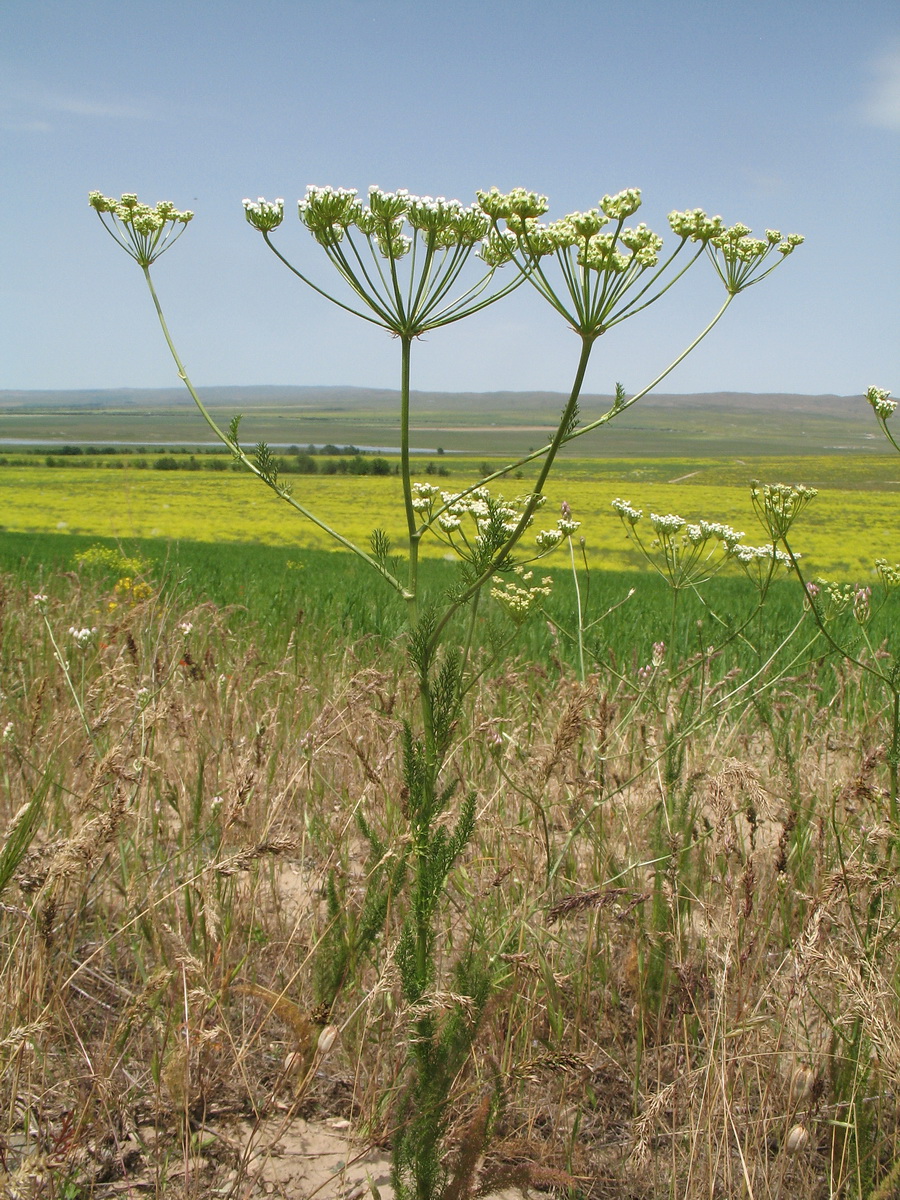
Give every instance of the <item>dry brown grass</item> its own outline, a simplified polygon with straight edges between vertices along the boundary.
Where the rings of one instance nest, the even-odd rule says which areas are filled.
[[[333,871],[348,909],[361,904],[370,865],[353,815],[361,812],[394,854],[402,839],[398,717],[410,707],[397,646],[331,644],[327,630],[295,631],[277,662],[229,630],[229,614],[208,605],[185,612],[160,597],[108,614],[98,592],[77,576],[61,579],[45,610],[82,703],[87,729],[28,588],[4,579],[0,612],[0,774],[5,828],[38,796],[41,820],[0,902],[0,1192],[11,1197],[250,1197],[263,1193],[258,1156],[299,1119],[348,1117],[364,1148],[389,1141],[408,1024],[393,963],[398,915],[389,909],[384,932],[327,1012],[316,1006],[314,960],[326,930],[325,881]],[[665,728],[634,691],[600,674],[581,684],[550,665],[514,667],[482,682],[449,769],[480,797],[478,831],[446,897],[443,962],[475,937],[501,981],[453,1100],[456,1192],[461,1198],[503,1184],[573,1190],[597,1200],[869,1197],[890,1195],[898,1141],[897,845],[885,823],[881,756],[853,676],[844,674],[837,700],[819,708],[783,698],[790,756],[747,705],[692,733],[674,777],[664,769]],[[95,643],[80,652],[65,631],[97,624]],[[797,678],[786,691],[809,698],[812,680]],[[332,1023],[341,1033],[331,1048],[320,1032]],[[450,985],[428,1003],[453,1003]]]

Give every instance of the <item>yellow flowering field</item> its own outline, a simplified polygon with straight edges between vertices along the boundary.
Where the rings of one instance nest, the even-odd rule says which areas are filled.
[[[0,529],[24,532],[64,531],[106,537],[151,537],[219,542],[251,542],[322,549],[333,546],[327,536],[282,503],[260,482],[243,474],[181,471],[54,469],[31,467],[0,470]],[[638,562],[610,502],[619,495],[646,512],[677,513],[686,518],[722,521],[746,532],[746,541],[756,545],[761,538],[745,484],[666,483],[631,478],[595,480],[562,476],[550,490],[543,523],[538,516],[538,527],[553,528],[560,501],[566,500],[581,523],[590,562],[593,567],[625,568]],[[896,494],[889,491],[828,488],[823,488],[796,528],[793,542],[811,571],[850,578],[866,574],[877,556],[900,561]],[[401,486],[397,476],[292,476],[295,497],[363,547],[374,527],[384,528],[399,545],[404,533]],[[448,548],[436,539],[424,543],[423,553],[444,555]],[[527,481],[509,481],[502,490],[509,494],[527,489]],[[456,491],[464,485],[459,478],[435,481]],[[563,566],[563,551],[557,551],[550,561]]]

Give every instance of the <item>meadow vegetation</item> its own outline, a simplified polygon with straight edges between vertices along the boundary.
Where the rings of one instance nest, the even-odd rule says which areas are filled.
[[[295,267],[282,244],[283,201],[244,201],[246,220],[285,267],[340,308],[391,333],[399,349],[398,475],[290,479],[269,444],[242,445],[238,414],[223,429],[189,379],[167,324],[150,267],[185,231],[194,214],[91,192],[90,203],[113,238],[139,265],[180,378],[232,460],[357,567],[326,589],[338,556],[278,547],[238,547],[209,574],[195,539],[155,553],[151,545],[44,538],[46,553],[75,552],[62,573],[12,549],[2,591],[3,759],[10,822],[0,860],[5,1139],[3,1167],[9,1194],[76,1198],[138,1189],[161,1197],[336,1192],[343,1178],[275,1180],[269,1170],[299,1118],[345,1118],[362,1147],[385,1146],[393,1200],[461,1200],[535,1188],[591,1197],[888,1197],[899,1186],[896,848],[900,801],[900,666],[892,651],[900,568],[881,559],[864,579],[838,583],[817,572],[813,486],[751,482],[732,524],[729,489],[687,470],[686,515],[663,511],[685,477],[643,478],[592,510],[588,484],[552,474],[561,453],[586,434],[616,423],[713,329],[737,296],[775,271],[804,239],[688,211],[668,214],[674,245],[630,218],[642,204],[637,188],[602,197],[597,208],[545,224],[546,198],[524,190],[479,192],[474,205],[391,192],[309,187],[298,214],[342,282],[335,295]],[[415,476],[412,353],[422,335],[473,315],[520,286],[534,287],[580,344],[571,389],[545,444],[448,487]],[[635,394],[618,384],[604,412],[581,411],[590,355],[604,333],[659,300],[699,261],[709,264],[725,291],[719,310],[664,372]],[[592,570],[588,550],[601,511],[654,581]],[[121,485],[122,533],[139,531],[126,471],[71,471],[43,468],[55,498],[107,478]],[[197,510],[217,511],[232,474],[163,470],[139,475],[204,488]],[[262,492],[216,515],[237,538],[265,519]],[[873,388],[866,397],[884,427],[896,405]],[[353,527],[363,486],[377,526]],[[854,496],[872,508],[873,491],[841,496],[845,539]],[[547,565],[554,550],[570,567],[565,582]],[[40,472],[11,468],[15,491]],[[277,568],[249,580],[250,560]]]
[[[96,543],[86,538],[6,536],[2,580],[2,769],[9,840],[3,859],[3,1135],[10,1196],[118,1196],[125,1183],[156,1196],[253,1195],[291,1120],[319,1116],[351,1119],[361,1152],[392,1140],[406,1051],[396,1032],[417,1016],[398,993],[395,956],[403,911],[390,903],[373,938],[365,932],[372,871],[391,871],[408,837],[396,777],[406,678],[402,604],[342,556],[246,547]],[[447,1142],[455,1161],[486,1150],[481,1177],[607,1198],[891,1196],[897,1158],[896,833],[887,821],[883,692],[823,643],[794,585],[774,589],[764,627],[705,656],[703,643],[722,641],[708,611],[689,597],[673,631],[671,593],[659,580],[611,573],[592,577],[591,614],[622,606],[584,635],[590,669],[579,679],[572,584],[560,575],[543,617],[527,626],[512,658],[480,677],[448,768],[461,787],[477,790],[479,816],[441,908],[438,960],[446,971],[469,945],[486,946],[502,974],[453,1086]],[[707,599],[737,625],[757,607],[747,583],[717,578]],[[453,567],[434,561],[423,586],[440,591],[452,583]],[[475,655],[490,654],[486,619]],[[284,1196],[302,1193],[302,1165]],[[483,1138],[489,1097],[492,1138]]]
[[[124,470],[94,466],[47,469],[41,460],[0,470],[0,523],[8,531],[47,533],[63,530],[87,536],[270,544],[301,550],[329,548],[334,542],[325,531],[303,523],[243,472]],[[786,460],[751,459],[733,462],[657,458],[619,461],[578,459],[565,462],[546,488],[548,504],[557,510],[565,499],[581,522],[588,562],[595,569],[635,569],[641,561],[622,533],[610,503],[618,494],[659,511],[679,512],[691,520],[717,518],[756,537],[749,482],[753,477],[788,478],[793,465]],[[835,456],[804,461],[803,482],[821,489],[815,505],[807,513],[799,548],[812,571],[866,584],[872,578],[874,561],[890,542],[897,502],[897,463],[889,457],[843,458]],[[294,482],[294,493],[317,511],[328,511],[353,541],[365,545],[372,528],[373,512],[396,545],[405,533],[401,480],[391,472],[387,475],[305,475]],[[482,466],[504,465],[450,457],[415,460],[416,478],[455,490],[472,485]],[[507,494],[520,495],[535,481],[533,469],[503,485]],[[449,548],[435,538],[424,537],[419,548],[423,557],[444,557]]]

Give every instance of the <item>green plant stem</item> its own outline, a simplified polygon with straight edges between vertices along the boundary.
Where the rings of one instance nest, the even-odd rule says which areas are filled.
[[[51,626],[45,613],[41,613],[57,662],[62,670],[68,687],[74,701],[86,734],[98,761],[102,758],[102,754],[93,735],[88,722],[81,699],[71,677],[69,666],[57,643]],[[82,679],[83,677],[83,662],[82,664]]]
[[[628,399],[610,409],[598,419],[580,427],[563,438],[562,445],[604,426],[652,391],[685,359],[714,328],[735,298],[734,294],[729,294],[715,315],[699,335],[648,384]],[[488,484],[544,456],[552,449],[553,441],[486,476],[477,483],[460,493],[460,498],[464,498],[477,488]],[[444,506],[433,513],[434,520],[446,510]]]
[[[401,339],[401,401],[400,424],[401,458],[401,474],[408,535],[409,557],[406,596],[412,625],[416,623],[418,614],[417,595],[418,573],[418,557],[421,535],[413,506],[409,438],[410,394],[411,337],[403,335]]]
[[[385,566],[319,518],[275,483],[265,478],[260,471],[240,447],[218,425],[202,401],[191,381],[181,360],[168,329],[162,308],[148,266],[142,268],[165,340],[176,366],[179,376],[206,422],[219,439],[239,458],[242,464],[269,486],[275,493],[303,516],[344,547],[366,562],[402,596],[408,599],[406,589]]]
[[[580,682],[584,684],[585,678],[584,645],[584,616],[577,568],[575,560],[574,546],[570,535],[568,539],[572,572],[576,599],[577,627],[578,676]]]
[[[468,665],[475,631],[477,615],[481,594],[480,590],[472,599],[471,607],[465,642],[462,655],[460,673],[460,682],[462,691],[462,684]]]
[[[814,599],[809,596],[808,589],[797,559],[786,537],[782,537],[782,542],[790,558],[793,570],[799,581],[818,629],[830,645],[840,656],[866,673],[881,681],[888,689],[891,695],[891,728],[886,756],[889,772],[889,787],[890,821],[892,829],[896,830],[900,811],[900,691],[895,678],[896,670],[889,675],[854,655],[831,635]]]
[[[539,504],[547,478],[559,449],[567,439],[566,434],[574,418],[590,356],[596,338],[583,335],[581,354],[569,398],[560,418],[556,433],[548,447],[543,465],[529,499],[514,531],[493,558],[489,565],[462,593],[455,601],[447,606],[444,613],[435,626],[429,645],[432,650],[438,645],[444,629],[458,609],[477,593],[494,573],[499,563],[508,556],[522,536]]]

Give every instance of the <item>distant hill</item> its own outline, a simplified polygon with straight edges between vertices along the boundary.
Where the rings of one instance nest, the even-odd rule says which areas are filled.
[[[200,393],[211,407],[232,409],[275,408],[307,409],[321,413],[381,412],[395,408],[399,394],[394,390],[333,386],[298,386],[250,385],[202,388]],[[863,396],[814,395],[775,393],[714,392],[694,394],[651,393],[640,402],[643,408],[741,411],[746,414],[785,413],[855,417],[862,415]],[[148,389],[120,388],[98,390],[0,390],[0,411],[13,412],[92,410],[166,409],[192,403],[184,389]],[[414,391],[412,397],[413,405],[420,410],[451,411],[457,414],[516,413],[552,417],[558,413],[566,398],[562,393],[544,391],[464,393]],[[613,400],[610,395],[584,394],[581,407],[602,409]]]

